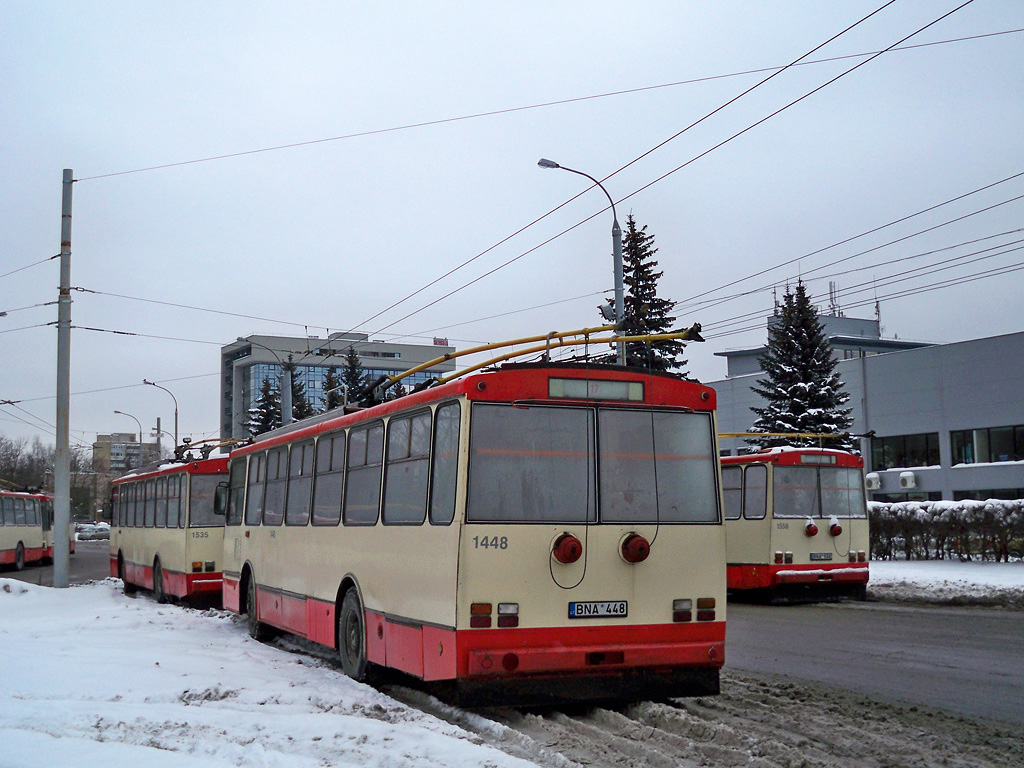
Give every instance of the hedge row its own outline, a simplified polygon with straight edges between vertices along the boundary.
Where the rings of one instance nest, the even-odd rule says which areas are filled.
[[[908,559],[974,559],[1004,561],[1021,556],[1024,545],[1024,500],[1007,500],[992,499],[986,500],[904,502],[892,503],[868,502],[871,554],[874,559],[892,559],[898,556]]]

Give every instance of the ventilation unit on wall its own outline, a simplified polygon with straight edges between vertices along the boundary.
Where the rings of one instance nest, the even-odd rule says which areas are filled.
[[[917,487],[915,473],[910,471],[900,472],[899,481],[900,489],[914,489]]]
[[[865,476],[865,486],[868,491],[878,491],[881,487],[881,479],[878,473],[871,472]]]

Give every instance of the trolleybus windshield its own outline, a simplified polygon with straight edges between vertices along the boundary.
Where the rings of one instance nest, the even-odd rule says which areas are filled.
[[[776,466],[774,470],[774,517],[779,518],[824,517],[857,518],[866,518],[866,510],[861,470],[857,468],[834,467]]]
[[[598,518],[594,478],[599,476],[600,520],[611,523],[718,523],[717,466],[710,415],[706,414],[648,410],[504,405],[476,403],[472,412],[467,520],[471,522],[593,522]]]
[[[190,484],[189,527],[223,527],[225,518],[214,513],[214,496],[219,482],[223,481],[223,477],[219,475],[200,475],[196,474],[190,476]]]

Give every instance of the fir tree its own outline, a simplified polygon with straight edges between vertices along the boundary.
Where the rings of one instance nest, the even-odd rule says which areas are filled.
[[[345,361],[345,366],[342,371],[341,378],[341,382],[347,387],[349,402],[355,401],[367,384],[367,379],[366,374],[361,364],[358,353],[350,346],[346,352]]]
[[[794,292],[786,291],[780,311],[776,310],[778,321],[770,326],[768,349],[759,361],[768,378],[758,380],[752,391],[766,400],[766,406],[750,408],[757,415],[752,432],[844,433],[852,422],[850,415],[852,409],[842,407],[849,399],[836,368],[837,361],[833,357],[832,350],[804,284],[799,281]],[[749,442],[765,447],[780,445],[820,446],[852,450],[852,438],[846,437],[825,439],[807,438],[800,439],[775,437],[751,438]]]
[[[292,411],[293,421],[297,421],[311,416],[315,414],[314,408],[307,395],[305,385],[300,376],[296,375],[297,372],[293,367],[291,380],[292,384]]]
[[[259,395],[253,407],[249,409],[249,418],[245,425],[249,433],[253,437],[281,426],[281,414],[279,393],[268,378],[264,379]]]
[[[657,295],[657,284],[664,272],[654,270],[659,264],[654,258],[658,250],[654,245],[654,236],[648,234],[646,225],[638,229],[631,213],[627,219],[623,242],[623,280],[624,284],[623,335],[636,335],[666,333],[671,331],[676,318],[668,314],[674,303]],[[641,342],[630,342],[625,345],[625,365],[660,371],[672,371],[686,377],[684,367],[687,361],[681,358],[685,344],[675,339],[655,341],[649,345]],[[600,362],[616,362],[615,354],[600,358]]]
[[[342,381],[338,375],[336,367],[332,366],[327,369],[323,380],[324,404],[324,410],[327,411],[343,406],[345,394],[342,388]]]

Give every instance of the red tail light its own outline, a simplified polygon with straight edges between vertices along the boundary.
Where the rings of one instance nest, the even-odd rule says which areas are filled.
[[[583,548],[582,544],[578,538],[569,533],[564,533],[556,539],[553,547],[552,554],[557,561],[564,564],[572,564],[579,560],[582,554]]]
[[[638,563],[646,560],[650,553],[650,544],[643,536],[633,533],[627,536],[623,542],[621,548],[621,554],[624,560],[630,563]]]
[[[812,522],[808,522],[805,526],[805,533],[808,537],[812,537],[818,534],[818,526]]]
[[[842,526],[837,523],[833,523],[835,524],[830,525],[829,531],[832,536],[838,536],[843,532]]]

